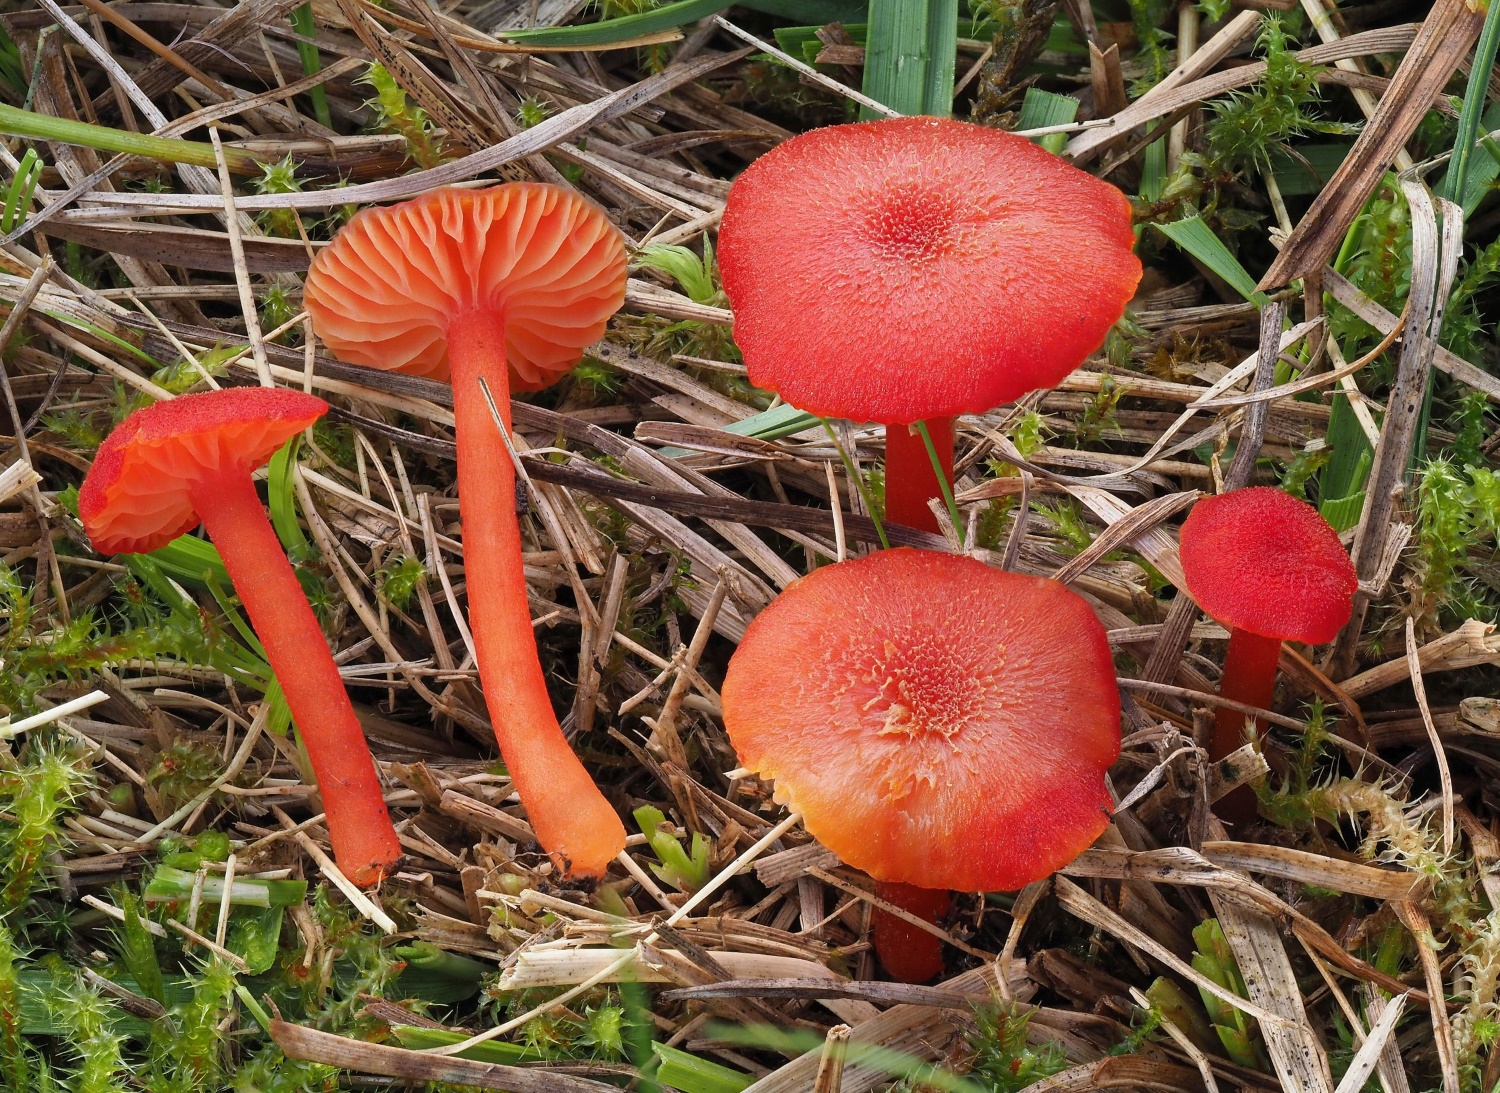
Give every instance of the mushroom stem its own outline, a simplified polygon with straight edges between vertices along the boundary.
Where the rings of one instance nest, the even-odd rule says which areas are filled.
[[[559,727],[538,658],[522,560],[513,462],[478,383],[482,377],[489,385],[507,432],[511,431],[510,390],[503,318],[493,311],[473,311],[453,318],[447,331],[457,433],[459,492],[471,626],[483,692],[501,753],[542,848],[560,857],[570,874],[600,876],[625,846],[624,826],[579,761]]]
[[[192,502],[221,557],[281,687],[308,754],[326,814],[327,826],[339,867],[356,885],[374,885],[394,867],[402,852],[388,814],[366,740],[324,636],[265,513],[249,472],[239,471],[204,480],[192,490]]]
[[[882,965],[891,977],[902,982],[920,983],[931,979],[943,970],[942,943],[939,938],[894,915],[876,908],[871,920],[874,948]],[[877,882],[876,895],[883,900],[926,921],[935,922],[949,911],[951,902],[948,890],[924,888],[897,882]]]
[[[940,531],[937,519],[928,503],[930,499],[943,496],[932,459],[920,434],[906,424],[889,424],[886,436],[886,516],[889,521],[935,533]],[[926,422],[947,485],[952,485],[954,451],[953,420],[949,418],[933,418]]]
[[[1269,709],[1273,701],[1281,641],[1259,635],[1244,629],[1234,628],[1231,632],[1220,687],[1220,696],[1261,709]],[[1215,729],[1210,748],[1210,758],[1216,761],[1225,757],[1244,743],[1245,713],[1220,706],[1215,714]],[[1247,787],[1240,787],[1222,799],[1217,807],[1221,817],[1232,822],[1249,822],[1256,814],[1254,793]]]

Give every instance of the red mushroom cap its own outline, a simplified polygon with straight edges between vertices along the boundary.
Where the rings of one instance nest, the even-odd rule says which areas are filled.
[[[735,312],[734,334],[755,384],[775,391],[796,407],[817,414],[893,424],[986,411],[1035,388],[1055,386],[1100,345],[1111,325],[1120,318],[1141,276],[1127,198],[1119,191],[1021,137],[976,125],[925,116],[824,127],[786,141],[751,164],[731,188],[719,235],[720,272]]]
[[[999,571],[967,557],[898,548],[820,569],[792,585],[752,622],[730,664],[722,694],[725,725],[743,765],[776,782],[776,798],[803,815],[806,828],[841,859],[883,881],[974,891],[1018,889],[1068,863],[1105,829],[1111,802],[1102,778],[1120,749],[1120,702],[1105,632],[1084,600],[1058,582]]]
[[[498,311],[503,317],[512,390],[536,390],[547,386],[578,362],[585,348],[602,338],[609,317],[623,304],[627,265],[622,236],[599,208],[575,192],[551,184],[513,183],[480,190],[445,188],[395,206],[366,209],[355,216],[317,256],[306,280],[304,301],[321,339],[340,359],[362,365],[442,378],[448,375],[447,326],[454,317],[472,311]]]
[[[1333,639],[1350,617],[1359,578],[1335,530],[1311,505],[1275,487],[1243,488],[1197,502],[1184,523],[1180,535],[1180,557],[1188,590],[1205,613],[1227,626],[1269,638],[1319,644]]]
[[[226,473],[249,473],[266,462],[285,441],[307,428],[327,411],[327,403],[315,396],[283,388],[243,387],[183,396],[158,403],[131,414],[103,441],[79,495],[79,514],[92,543],[101,553],[138,553],[154,551],[200,523],[191,495],[196,484]]]

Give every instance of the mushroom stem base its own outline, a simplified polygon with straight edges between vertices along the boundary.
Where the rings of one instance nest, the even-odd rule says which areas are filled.
[[[457,433],[459,493],[471,627],[484,696],[500,750],[541,846],[574,875],[601,876],[625,846],[624,826],[573,752],[559,726],[538,658],[522,561],[514,461],[480,387],[481,378],[487,383],[507,434],[512,431],[504,323],[494,312],[471,312],[453,319],[447,331]]]
[[[892,522],[935,533],[940,531],[938,521],[929,504],[930,499],[941,497],[942,493],[932,461],[922,437],[906,424],[892,423],[886,429],[886,518]],[[952,485],[954,451],[953,418],[933,418],[926,422],[947,485]]]
[[[1242,629],[1232,629],[1220,686],[1220,696],[1261,709],[1270,709],[1273,702],[1281,643],[1279,639],[1264,637]],[[1215,729],[1210,748],[1210,758],[1216,761],[1225,757],[1243,744],[1246,715],[1236,710],[1220,706],[1215,713]],[[1250,822],[1256,815],[1254,792],[1247,787],[1241,787],[1223,798],[1215,807],[1221,818],[1234,823]]]
[[[882,965],[894,980],[921,984],[943,971],[942,943],[939,938],[896,916],[877,909],[872,916],[873,945]],[[948,912],[951,904],[950,893],[944,889],[930,889],[897,882],[879,882],[875,892],[880,899],[929,922],[935,922]]]
[[[373,885],[393,869],[402,852],[383,800],[383,793],[365,737],[317,620],[268,520],[248,471],[201,481],[192,492],[193,503],[228,572],[279,683],[307,751],[322,800],[337,863],[350,880],[361,886]]]

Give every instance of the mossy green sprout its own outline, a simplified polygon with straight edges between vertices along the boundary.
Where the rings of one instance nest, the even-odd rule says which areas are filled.
[[[703,252],[701,256],[689,248],[673,244],[651,243],[641,249],[632,263],[633,269],[647,268],[666,273],[676,280],[686,294],[696,303],[725,307],[725,298],[718,277],[712,244],[705,234],[703,241]]]
[[[634,818],[658,857],[660,863],[650,863],[650,867],[660,880],[685,893],[692,893],[706,884],[711,875],[709,841],[701,832],[693,832],[689,849],[685,849],[679,840],[669,829],[665,815],[657,807],[643,806],[633,811]]]
[[[303,187],[297,175],[297,163],[288,155],[276,163],[264,165],[262,175],[250,180],[249,185],[255,193],[263,195],[283,195],[301,192]],[[292,208],[269,210],[260,214],[257,219],[264,230],[274,236],[291,239],[299,237],[297,214]]]
[[[1320,119],[1312,110],[1321,98],[1316,80],[1318,68],[1298,59],[1284,19],[1272,13],[1264,22],[1256,45],[1266,64],[1265,74],[1253,87],[1212,103],[1213,116],[1206,129],[1207,156],[1212,162],[1235,172],[1247,173],[1269,170],[1271,153],[1292,139],[1314,132],[1341,135],[1352,132],[1349,125]]]
[[[407,610],[418,589],[423,585],[427,577],[427,571],[421,560],[411,555],[402,554],[394,557],[376,573],[382,596],[399,611]]]
[[[90,785],[92,777],[81,755],[64,740],[49,733],[38,733],[29,740],[19,760],[0,754],[0,918],[25,906],[42,879],[41,867],[46,858],[63,845],[62,820]]]
[[[365,104],[375,112],[374,128],[380,131],[400,135],[406,140],[409,157],[421,168],[427,169],[438,165],[444,159],[441,141],[425,111],[410,102],[406,93],[389,71],[379,63],[372,63],[364,76],[358,81],[374,89],[375,97]]]
[[[552,108],[545,100],[535,95],[526,95],[519,100],[515,118],[518,125],[523,129],[529,129],[539,124],[551,114]]]
[[[113,1006],[97,987],[86,982],[81,974],[61,966],[55,966],[50,987],[42,995],[48,1019],[59,1034],[58,1038],[74,1061],[68,1083],[71,1093],[129,1093],[132,1089],[124,1059],[125,1036],[118,1030]]]
[[[1200,996],[1211,1025],[1228,1057],[1238,1065],[1267,1072],[1271,1069],[1259,1032],[1254,1023],[1240,1010],[1200,987]],[[1248,997],[1243,977],[1218,919],[1208,919],[1193,929],[1196,950],[1192,959],[1193,968],[1223,988],[1242,997]]]

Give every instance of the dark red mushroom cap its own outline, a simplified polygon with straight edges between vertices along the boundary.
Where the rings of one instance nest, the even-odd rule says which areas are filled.
[[[329,407],[320,397],[281,388],[243,387],[183,396],[158,403],[131,414],[103,441],[79,495],[79,514],[92,543],[101,553],[136,553],[154,551],[200,523],[192,499],[192,490],[205,481],[230,473],[249,473],[266,462],[283,443],[315,422]]]
[[[623,303],[627,266],[622,236],[598,207],[572,190],[549,184],[512,183],[481,190],[445,188],[397,205],[360,211],[316,258],[306,281],[304,300],[319,336],[340,359],[356,364],[442,378],[448,377],[447,326],[454,317],[473,311],[495,311],[503,317],[512,390],[536,390],[547,386],[580,361],[583,351],[603,336],[608,319]]]
[[[1102,778],[1120,748],[1120,704],[1106,634],[1086,602],[1058,582],[996,570],[966,557],[898,548],[820,569],[792,585],[752,622],[730,664],[722,694],[725,725],[743,765],[776,782],[776,798],[803,815],[806,828],[843,860],[879,880],[972,891],[1017,889],[1068,863],[1106,828],[1111,801]]]
[[[722,278],[735,312],[734,333],[754,382],[808,412],[888,424],[985,412],[1034,388],[1055,386],[1097,348],[1132,296],[1141,275],[1127,198],[1119,191],[1021,137],[975,125],[925,116],[825,127],[797,136],[763,155],[736,179],[728,198],[718,239]]]
[[[1350,617],[1359,578],[1335,530],[1311,505],[1275,487],[1252,487],[1201,500],[1194,506],[1180,532],[1180,556],[1188,591],[1207,614],[1224,625],[1269,638],[1319,644],[1333,639]]]

